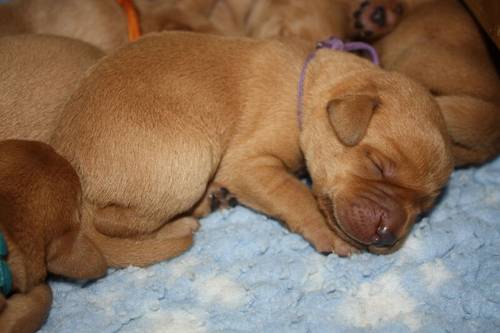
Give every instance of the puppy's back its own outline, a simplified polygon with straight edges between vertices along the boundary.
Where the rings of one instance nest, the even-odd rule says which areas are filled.
[[[249,81],[260,80],[268,81],[269,71],[275,72],[285,63],[298,73],[299,67],[290,48],[284,49],[279,42],[213,36],[180,32],[165,32],[150,35],[116,52],[99,63],[76,91],[66,105],[58,127],[51,141],[59,152],[68,144],[68,138],[93,135],[87,139],[95,142],[71,139],[73,145],[86,146],[85,150],[95,153],[102,147],[108,149],[98,142],[99,138],[118,140],[106,143],[114,146],[144,134],[144,130],[148,129],[146,138],[160,132],[172,141],[179,133],[185,136],[187,132],[205,136],[213,143],[229,137],[228,132],[235,123],[249,95]],[[62,154],[71,161],[73,157]]]

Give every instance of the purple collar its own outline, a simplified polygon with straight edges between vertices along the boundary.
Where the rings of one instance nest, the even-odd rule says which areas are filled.
[[[349,52],[354,51],[368,51],[372,62],[377,65],[379,65],[379,59],[376,50],[369,44],[362,42],[348,42],[344,43],[341,39],[335,37],[331,37],[328,39],[317,43],[315,50],[310,53],[306,59],[302,68],[298,85],[297,110],[298,121],[299,129],[302,129],[303,105],[303,101],[305,78],[306,72],[309,64],[315,57],[318,50],[326,48],[332,50]]]

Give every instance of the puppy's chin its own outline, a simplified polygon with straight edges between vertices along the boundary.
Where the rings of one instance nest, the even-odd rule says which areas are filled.
[[[334,203],[328,196],[323,196],[318,198],[318,201],[320,209],[326,217],[329,227],[334,230],[339,237],[353,246],[361,250],[367,251],[371,253],[383,255],[392,253],[396,251],[401,248],[402,244],[404,243],[404,239],[398,239],[395,244],[389,247],[379,247],[363,243],[350,236],[346,233],[338,222],[335,214]]]

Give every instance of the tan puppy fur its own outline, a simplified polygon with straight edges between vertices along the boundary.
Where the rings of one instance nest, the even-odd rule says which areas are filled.
[[[0,309],[0,326],[3,333],[35,332],[42,324],[48,313],[51,302],[51,290],[45,283],[48,272],[76,279],[90,279],[97,278],[105,274],[107,266],[103,257],[92,242],[80,232],[80,210],[81,190],[78,177],[71,165],[46,144],[33,141],[8,140],[0,142],[0,229],[6,240],[9,252],[7,260],[13,275],[13,295],[7,298],[2,297]]]
[[[144,33],[156,32],[166,30],[184,30],[208,33],[221,33],[209,19],[214,8],[220,0],[133,0],[140,13],[141,28]]]
[[[480,163],[497,156],[500,152],[500,80],[476,24],[461,4],[454,0],[414,0],[408,2],[408,10],[400,25],[389,35],[375,45],[380,52],[382,65],[388,69],[400,71],[425,85],[435,96],[441,108],[453,141],[453,155],[457,166]]]
[[[94,47],[83,42],[62,37],[39,35],[17,35],[0,37],[0,140],[19,138],[46,142],[52,133],[59,119],[60,107],[76,88],[80,78],[84,75],[85,71],[104,54]]]
[[[210,0],[134,0],[135,5],[140,15],[141,30],[144,34],[165,30],[187,30],[220,34],[263,38],[272,37],[294,36],[315,41],[331,36],[375,39],[389,32],[397,23],[401,14],[399,0]],[[82,40],[109,52],[127,43],[127,21],[123,11],[115,0],[14,0],[9,3],[0,5],[0,36],[21,33],[42,33],[60,35]],[[378,8],[378,18],[374,20]]]
[[[399,1],[393,0],[310,0],[306,1],[298,0],[222,0],[217,2],[211,15],[211,20],[217,29],[227,35],[240,35],[260,38],[296,36],[311,41],[318,41],[330,36],[357,38],[362,37],[372,39],[378,38],[389,32],[397,23],[402,12]],[[378,7],[379,17],[376,22],[372,19],[374,12]]]
[[[109,51],[127,43],[127,22],[121,6],[114,0],[12,0],[5,4],[0,5],[0,35],[4,35],[16,33],[36,33],[51,34],[69,37],[84,41],[104,50]]]
[[[283,221],[291,230],[301,234],[321,252],[335,251],[343,256],[352,252],[351,245],[381,252],[394,249],[407,234],[417,214],[429,207],[452,171],[446,128],[438,107],[424,88],[400,75],[386,72],[366,60],[347,53],[321,50],[308,68],[305,85],[303,127],[299,131],[297,111],[297,89],[300,72],[310,46],[302,43],[216,37],[209,35],[170,32],[145,37],[99,62],[65,107],[64,114],[51,142],[62,155],[69,159],[81,177],[87,214],[83,216],[83,224],[115,239],[135,237],[154,237],[173,224],[185,224],[189,214],[199,215],[205,212],[193,211],[204,198],[208,185],[215,181],[235,194],[241,203]],[[314,182],[314,193],[295,177],[294,173],[307,166]],[[318,206],[315,195],[321,199],[323,214]],[[336,229],[348,243],[340,239],[332,229]]]
[[[0,72],[2,76],[0,82],[0,139],[33,139],[47,142],[59,120],[63,105],[76,88],[80,79],[89,68],[103,55],[101,51],[83,42],[63,37],[38,35],[17,35],[0,38],[0,59],[6,61],[0,63]],[[198,228],[197,221],[187,219],[185,225],[171,225],[162,232],[167,233],[162,239],[161,232],[157,238],[139,239],[110,239],[94,232],[93,228],[88,228],[87,232],[99,247],[106,249],[105,253],[114,253],[109,265],[118,266],[126,266],[131,259],[136,265],[143,266],[150,262],[178,255],[190,247],[192,240],[192,231]],[[155,248],[161,253],[161,258],[156,251],[148,251]],[[87,214],[84,206],[83,215]],[[123,248],[131,252],[129,255]]]
[[[0,36],[23,33],[40,33],[64,36],[82,40],[108,52],[128,43],[127,26],[127,19],[123,10],[116,0],[13,0],[8,3],[0,5]],[[179,29],[212,32],[213,28],[207,18],[208,14],[217,0],[134,0],[135,5],[140,14],[140,22],[143,33],[168,29]]]

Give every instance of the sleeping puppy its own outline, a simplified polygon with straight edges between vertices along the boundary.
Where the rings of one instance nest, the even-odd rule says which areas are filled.
[[[0,245],[7,257],[2,262],[0,297],[0,324],[1,332],[8,333],[34,332],[39,329],[48,314],[52,298],[51,290],[45,281],[48,272],[76,279],[92,279],[100,277],[106,273],[107,265],[102,255],[92,242],[80,231],[80,210],[81,190],[78,177],[71,165],[46,144],[32,141],[8,140],[0,142]]]
[[[35,33],[50,34],[69,37],[87,42],[107,52],[111,51],[128,43],[128,28],[126,15],[118,0],[11,0],[7,3],[0,5],[0,36],[5,35]],[[207,19],[208,12],[217,0],[166,0],[162,1],[148,0],[133,0],[135,7],[138,12],[143,33],[168,29],[185,29],[209,32],[212,28]]]
[[[0,4],[0,35],[36,33],[50,34],[69,37],[81,40],[91,44],[105,51],[109,51],[127,43],[127,22],[124,12],[116,0],[37,0],[11,0],[4,4]]]
[[[355,38],[376,39],[388,33],[397,24],[402,13],[402,7],[399,1],[395,0],[310,0],[306,1],[298,0],[223,0],[216,3],[210,17],[216,29],[227,35],[238,35],[261,38],[295,36],[310,41],[318,41],[329,36],[334,36],[344,38]]]
[[[318,251],[348,255],[356,247],[382,252],[394,250],[401,244],[420,212],[430,207],[453,169],[446,129],[437,104],[424,88],[399,74],[386,72],[366,60],[351,54],[321,49],[307,67],[303,88],[298,90],[300,74],[310,46],[303,42],[234,38],[178,32],[166,32],[147,36],[103,59],[83,81],[64,109],[64,113],[51,141],[58,151],[72,163],[82,180],[86,212],[82,225],[92,226],[100,234],[116,238],[153,237],[171,224],[183,223],[201,212],[195,207],[203,201],[208,186],[214,182],[227,188],[243,204],[280,220],[313,244]],[[313,180],[313,192],[293,175],[307,166]]]
[[[266,38],[271,37],[295,36],[314,41],[330,36],[375,39],[389,32],[397,23],[402,13],[399,0],[240,0],[123,0],[133,3],[139,14],[140,29],[145,33],[167,30],[189,30],[198,32]],[[127,43],[127,18],[117,0],[67,0],[63,1],[45,0],[13,0],[6,4],[0,4],[0,36],[23,33],[41,33],[65,36],[85,41],[107,52],[111,51]]]
[[[4,36],[0,38],[0,140],[19,138],[47,142],[54,129],[59,118],[60,107],[76,88],[79,80],[88,68],[92,66],[103,54],[100,50],[84,42],[63,37],[31,34],[27,35]]]
[[[85,72],[102,57],[103,53],[96,48],[86,43],[64,37],[32,34],[28,35],[4,36],[0,40],[0,140],[17,139],[38,140],[44,142],[48,141],[59,121],[62,109],[68,98],[76,89],[81,78],[85,76]],[[86,231],[92,239],[100,248],[105,248],[107,253],[114,253],[113,259],[120,259],[124,249],[134,253],[126,256],[125,261],[135,256],[134,263],[142,267],[140,257],[147,263],[152,260],[158,260],[158,255],[149,249],[156,248],[163,258],[175,256],[189,248],[192,242],[192,232],[198,228],[197,222],[188,220],[186,224],[171,225],[155,238],[145,239],[110,239],[94,232],[92,229]],[[115,262],[110,263],[114,266],[120,266]]]
[[[379,41],[376,45],[380,55],[382,65],[388,69],[401,72],[420,82],[434,94],[442,110],[448,129],[453,141],[452,150],[456,166],[481,163],[500,154],[500,80],[479,30],[473,19],[457,0],[406,0],[407,12],[400,24],[391,34]]]

